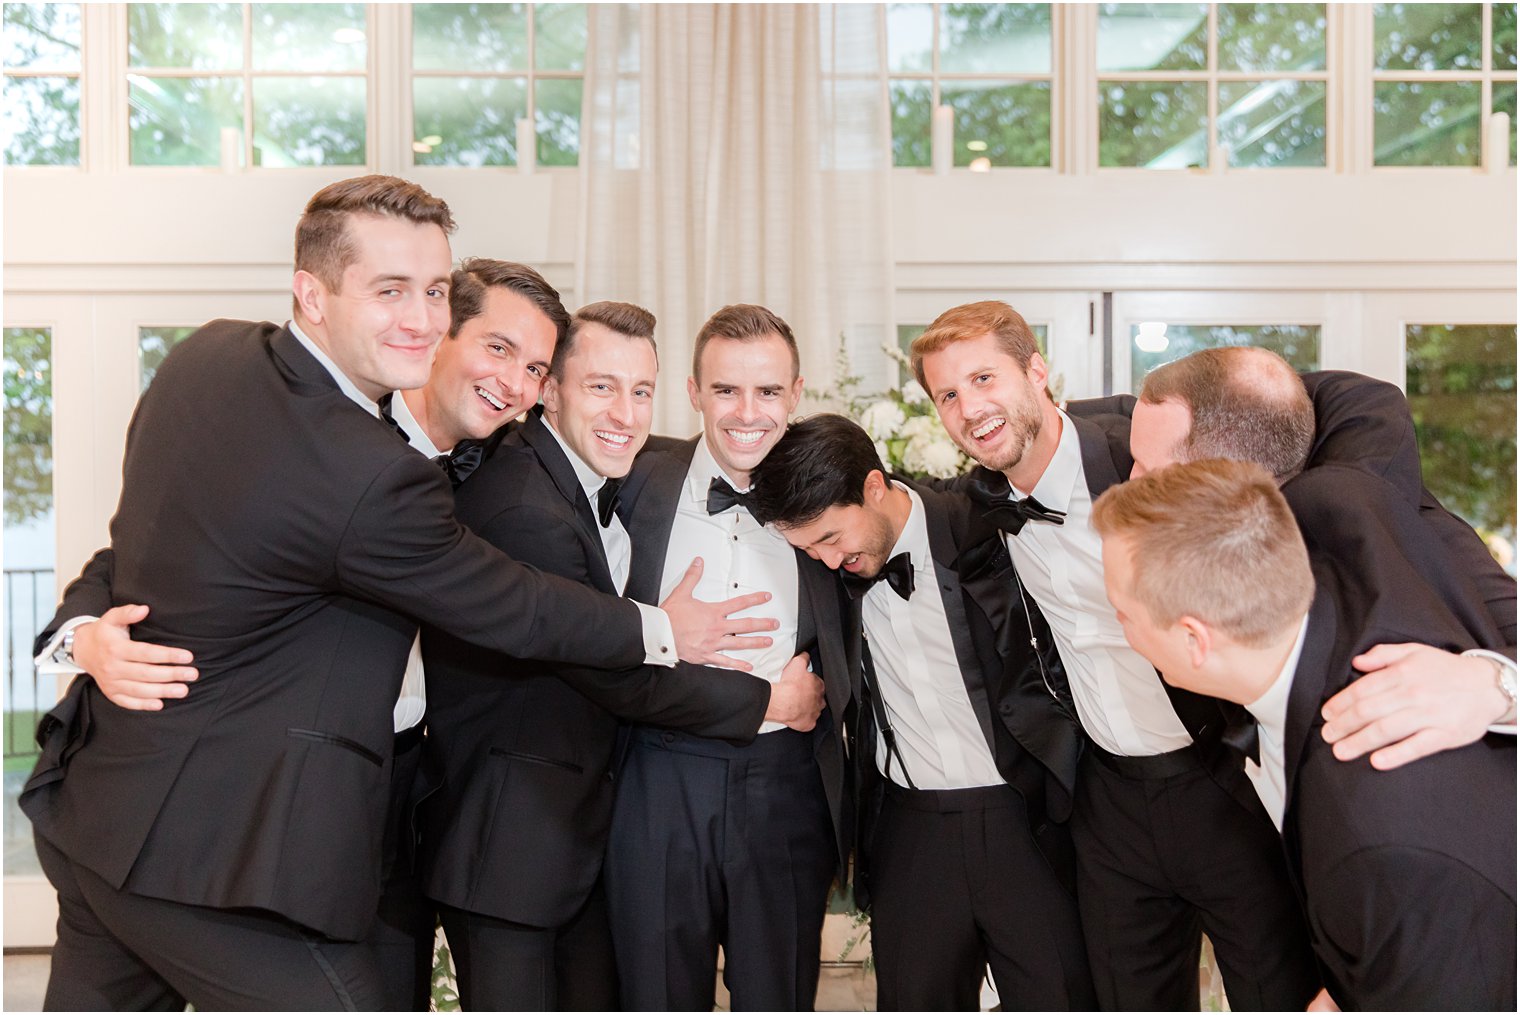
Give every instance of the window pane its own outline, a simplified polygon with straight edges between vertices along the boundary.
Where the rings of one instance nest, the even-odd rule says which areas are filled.
[[[1229,148],[1229,165],[1233,167],[1325,166],[1325,83],[1313,81],[1271,81],[1267,82],[1228,82],[1220,84],[1219,140]]]
[[[413,25],[413,67],[418,70],[454,70],[465,68],[474,71],[527,70],[527,8],[522,4],[488,4],[417,4],[412,7]]]
[[[38,716],[57,699],[53,678],[38,678],[30,658],[33,639],[53,613],[56,591],[54,571],[55,541],[52,438],[51,331],[47,328],[5,327],[3,345],[4,396],[4,578],[6,681],[4,705],[4,875],[40,874],[29,823],[15,802],[37,756],[33,735]]]
[[[1098,67],[1099,71],[1150,70],[1205,70],[1207,54],[1207,4],[1106,3],[1099,6]]]
[[[128,54],[130,67],[183,68],[210,70],[233,70],[243,67],[243,25],[241,5],[229,3],[196,4],[182,3],[128,4]]]
[[[1468,521],[1485,537],[1510,572],[1515,570],[1516,496],[1516,327],[1512,325],[1409,325],[1406,330],[1406,388],[1419,439],[1425,484],[1445,506]]]
[[[890,73],[905,73],[928,72],[932,69],[933,19],[932,5],[925,3],[896,3],[887,5],[888,68]]]
[[[1290,325],[1216,326],[1196,325],[1166,325],[1164,335],[1158,340],[1141,338],[1139,326],[1132,326],[1131,371],[1131,391],[1140,392],[1146,374],[1158,366],[1177,360],[1202,349],[1232,346],[1255,346],[1276,352],[1300,371],[1317,369],[1319,361],[1320,325]]]
[[[145,391],[170,350],[181,341],[198,329],[194,326],[151,326],[138,328],[140,391]]]
[[[579,138],[582,95],[582,79],[538,79],[535,90],[537,110],[536,116],[537,144],[536,156],[538,163],[547,166],[575,166],[578,162]]]
[[[1477,165],[1480,159],[1481,85],[1477,82],[1377,82],[1374,93],[1374,115],[1375,165]]]
[[[1509,144],[1509,163],[1515,166],[1517,159],[1516,137],[1517,121],[1517,104],[1516,99],[1517,87],[1515,82],[1494,82],[1493,87],[1493,111],[1507,113],[1510,119]]]
[[[363,165],[366,159],[365,80],[358,78],[311,77],[305,78],[255,78],[254,83],[254,163],[270,167],[326,165]]]
[[[954,148],[954,165],[965,166],[978,157],[987,157],[993,166],[1050,166],[1050,84],[1043,82],[1008,84],[993,82],[958,81],[942,84],[942,101],[955,109]]]
[[[535,28],[536,69],[578,71],[583,70],[587,36],[587,17],[585,4],[536,4],[534,8]]]
[[[516,164],[516,119],[526,117],[526,78],[496,79],[419,78],[414,80],[414,162],[419,165],[499,166]]]
[[[4,3],[3,8],[3,62],[6,69],[78,71],[80,67],[80,5],[61,3]]]
[[[364,4],[288,3],[268,3],[252,5],[253,69],[261,70],[328,72],[364,70],[367,64],[366,8]]]
[[[157,78],[129,75],[129,104],[130,162],[136,165],[212,166],[220,163],[220,132],[223,127],[241,128],[243,124],[241,80],[220,78]]]
[[[1204,83],[1100,82],[1100,165],[1154,168],[1180,168],[1206,165],[1208,158],[1206,123],[1206,87]]]
[[[1492,3],[1492,15],[1493,69],[1515,71],[1517,67],[1516,51],[1517,15],[1517,7],[1515,3]]]
[[[1246,4],[1226,4],[1218,7],[1218,57],[1220,69],[1228,71],[1312,71],[1325,69],[1325,5],[1272,3]]]
[[[6,165],[78,165],[80,161],[80,91],[78,78],[19,78],[5,77],[3,91],[4,109],[3,122]]]
[[[999,3],[995,4],[946,4],[941,7],[940,70],[949,73],[1049,73],[1051,65],[1051,29],[1049,4],[1044,3]]]
[[[1379,69],[1454,70],[1479,68],[1481,64],[1481,5],[1477,3],[1374,3],[1374,66]]]
[[[931,87],[929,81],[911,81],[895,80],[890,82],[890,99],[892,110],[892,132],[893,162],[894,166],[926,167],[931,164]]]

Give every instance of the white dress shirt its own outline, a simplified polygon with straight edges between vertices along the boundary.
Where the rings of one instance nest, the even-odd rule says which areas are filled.
[[[1265,808],[1281,832],[1285,808],[1285,735],[1286,715],[1291,688],[1305,644],[1308,624],[1307,612],[1299,624],[1297,637],[1282,669],[1276,679],[1258,699],[1245,706],[1257,720],[1259,763],[1246,759],[1245,770]]]
[[[753,665],[753,675],[777,684],[785,666],[795,654],[798,630],[799,580],[795,551],[780,533],[759,525],[745,508],[735,505],[715,515],[708,515],[706,505],[710,482],[717,477],[734,487],[733,481],[719,468],[704,439],[699,440],[678,500],[662,575],[660,594],[662,602],[681,580],[694,557],[702,557],[705,567],[694,591],[695,599],[714,602],[757,591],[770,592],[771,601],[735,615],[773,617],[781,624],[768,648],[729,651],[730,655]],[[763,734],[785,728],[782,723],[766,721],[759,730]]]
[[[963,789],[1004,783],[970,700],[962,674],[932,558],[924,507],[918,493],[897,483],[913,501],[909,517],[888,559],[907,551],[914,569],[914,594],[906,601],[884,581],[875,584],[862,600],[862,616],[881,701],[913,787],[926,790]],[[889,759],[884,737],[878,730],[876,753],[878,768],[894,782],[905,786],[901,770],[894,759]]]
[[[1062,526],[1031,520],[1017,536],[1004,536],[1018,573],[1048,621],[1067,672],[1081,723],[1093,741],[1113,755],[1150,756],[1186,747],[1193,740],[1176,713],[1154,668],[1128,645],[1116,613],[1105,592],[1099,537],[1091,525],[1092,501],[1086,482],[1078,435],[1066,412],[1058,410],[1062,426],[1057,452],[1031,492],[1045,507],[1067,513]],[[1019,499],[1026,495],[1015,489],[1012,497]]]
[[[606,557],[614,587],[620,595],[624,591],[629,573],[631,554],[631,545],[628,533],[621,519],[615,513],[607,526],[596,525]],[[598,496],[607,479],[596,472],[570,448],[548,419],[544,417],[545,426],[554,437],[570,462],[581,486],[592,508],[593,517],[598,513]]]

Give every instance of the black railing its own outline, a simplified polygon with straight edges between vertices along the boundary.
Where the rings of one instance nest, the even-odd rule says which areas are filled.
[[[34,731],[37,714],[53,704],[51,690],[44,699],[36,669],[31,658],[33,640],[54,611],[54,570],[50,568],[4,569],[6,678],[4,721],[4,759],[33,756],[37,753]]]

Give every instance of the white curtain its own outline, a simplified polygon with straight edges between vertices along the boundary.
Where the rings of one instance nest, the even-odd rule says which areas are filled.
[[[711,312],[731,302],[762,303],[787,320],[799,340],[803,375],[812,389],[832,384],[841,336],[850,344],[854,372],[866,376],[866,390],[881,386],[890,372],[880,344],[895,340],[892,312],[890,209],[890,128],[885,75],[884,21],[879,5],[590,4],[581,148],[576,294],[580,300],[620,299],[640,303],[657,314],[661,366],[654,425],[657,432],[689,434],[697,424],[684,393],[695,333]]]

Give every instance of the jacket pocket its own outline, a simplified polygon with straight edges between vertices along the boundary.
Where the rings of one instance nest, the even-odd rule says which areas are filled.
[[[491,756],[563,769],[579,774],[583,774],[584,770],[581,766],[568,762],[509,750],[497,747],[493,747],[488,750]]]
[[[332,733],[296,728],[287,728],[287,735],[295,738],[333,745],[347,750],[367,760],[378,767],[383,767],[384,761],[380,755],[354,740]]]

